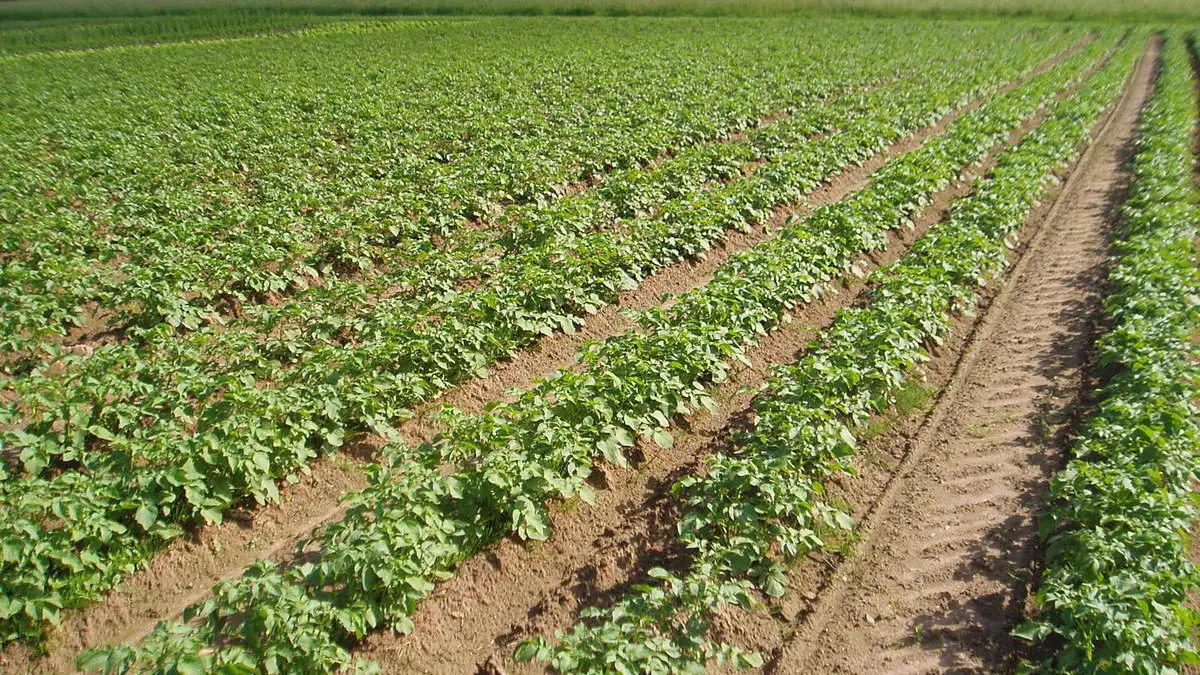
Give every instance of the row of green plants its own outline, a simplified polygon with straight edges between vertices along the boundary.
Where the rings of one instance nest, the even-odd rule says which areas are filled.
[[[226,353],[240,351],[244,345],[226,346],[248,332],[255,335],[281,331],[289,334],[283,346],[274,346],[292,365],[318,344],[335,339],[343,343],[356,341],[361,333],[370,334],[373,313],[423,315],[444,312],[454,289],[482,283],[491,288],[497,275],[517,273],[524,260],[512,260],[515,252],[531,255],[530,246],[538,243],[540,256],[560,252],[564,236],[608,228],[621,221],[664,209],[705,192],[712,183],[728,180],[740,174],[747,164],[763,161],[792,147],[806,136],[849,123],[866,104],[838,98],[846,87],[871,88],[879,85],[895,69],[913,69],[917,60],[897,63],[889,58],[864,58],[856,62],[857,73],[844,68],[840,76],[809,80],[808,101],[791,105],[786,116],[749,130],[748,137],[731,143],[721,139],[682,148],[660,163],[601,174],[594,188],[544,201],[510,204],[486,227],[458,227],[444,234],[435,245],[427,239],[414,239],[409,246],[392,246],[383,251],[393,262],[383,266],[374,250],[378,242],[344,236],[323,244],[356,261],[358,269],[371,271],[363,278],[339,278],[323,275],[322,283],[278,307],[273,304],[242,304],[226,325],[200,327],[188,340],[204,344],[205,356],[227,370]],[[153,358],[163,343],[178,339],[174,331],[139,334],[135,346],[140,359]],[[70,357],[55,362],[72,370],[83,367]],[[816,97],[823,92],[833,98],[832,106]],[[226,292],[234,290],[227,282],[216,284]],[[252,267],[244,273],[259,273]]]
[[[1114,246],[1116,258],[1104,311],[1111,324],[1096,346],[1097,362],[1110,375],[1098,392],[1097,408],[1086,422],[1072,449],[1073,457],[1051,482],[1049,510],[1041,525],[1046,541],[1046,561],[1033,618],[1014,633],[1040,642],[1051,657],[1036,665],[1045,672],[1168,675],[1200,660],[1192,636],[1199,617],[1188,596],[1200,589],[1200,573],[1189,551],[1190,532],[1200,514],[1194,486],[1200,474],[1200,346],[1194,340],[1200,321],[1200,279],[1196,243],[1200,230],[1200,211],[1191,144],[1198,117],[1194,78],[1183,33],[1168,36],[1154,94],[1141,115],[1130,189]]]
[[[119,47],[132,48],[163,43],[195,43],[274,33],[301,35],[332,31],[356,31],[383,28],[414,28],[435,25],[430,20],[381,20],[362,17],[330,15],[268,15],[231,12],[202,18],[192,17],[166,17],[150,21],[133,19],[92,22],[74,22],[6,27],[0,31],[0,63],[5,58],[53,58],[80,50],[102,49]]]
[[[9,384],[23,401],[22,417],[31,422],[9,437],[7,445],[21,449],[25,471],[36,476],[57,457],[83,462],[79,455],[136,427],[138,445],[151,445],[151,439],[191,434],[197,420],[226,422],[226,412],[257,420],[263,406],[210,406],[228,399],[230,386],[238,400],[261,398],[258,389],[294,386],[319,389],[331,373],[369,391],[359,395],[375,404],[380,417],[394,417],[410,406],[546,332],[576,327],[584,315],[658,267],[710,246],[712,240],[677,242],[664,229],[670,214],[705,206],[703,184],[731,171],[746,156],[763,157],[804,141],[811,130],[849,124],[872,105],[887,105],[903,94],[916,95],[911,84],[900,91],[827,107],[815,106],[770,127],[768,139],[700,148],[649,172],[631,172],[588,196],[635,182],[663,191],[685,192],[662,207],[660,217],[636,220],[617,235],[600,234],[565,250],[560,238],[530,249],[528,233],[587,227],[562,216],[568,212],[597,223],[624,198],[574,199],[565,207],[516,209],[518,223],[504,232],[527,251],[500,260],[484,288],[455,289],[473,271],[496,238],[476,237],[472,243],[459,242],[454,257],[423,255],[401,274],[385,276],[382,286],[328,284],[306,298],[224,330],[200,331],[184,340],[160,330],[154,354],[132,344],[112,345],[86,357],[67,356]],[[740,191],[740,202],[725,207],[727,226],[745,226],[746,196],[761,197],[761,184]],[[592,267],[581,266],[565,281],[556,274],[575,257],[586,255]],[[709,198],[719,207],[732,198],[725,193]],[[296,374],[280,375],[302,361],[306,367]],[[338,439],[351,429],[342,428],[325,435]],[[396,363],[411,378],[396,378]],[[679,178],[679,188],[663,187]],[[801,159],[815,157],[811,149]]]
[[[732,362],[760,335],[776,327],[794,307],[829,292],[834,279],[851,271],[857,254],[887,246],[888,231],[906,226],[937,192],[1090,69],[1085,61],[1037,75],[948,125],[945,132],[873,173],[870,187],[841,202],[816,209],[810,217],[793,220],[767,242],[735,255],[718,269],[712,282],[683,296],[667,308],[647,311],[638,316],[639,328],[582,349],[579,369],[563,369],[517,395],[514,402],[493,404],[479,416],[448,410],[443,413],[444,433],[418,448],[391,447],[387,463],[371,468],[371,487],[352,498],[346,517],[327,526],[301,549],[319,548],[319,556],[289,567],[265,561],[253,566],[244,577],[217,585],[211,598],[186,610],[183,622],[162,622],[142,644],[117,646],[83,655],[81,667],[111,672],[170,671],[182,664],[198,670],[251,669],[305,672],[371,668],[353,657],[348,647],[374,629],[411,630],[413,610],[438,581],[453,575],[456,563],[507,535],[539,541],[550,536],[550,499],[593,498],[587,480],[597,460],[625,465],[627,450],[639,437],[666,447],[672,444],[671,418],[714,405],[708,387],[724,379]]]
[[[559,187],[644,162],[666,151],[748,126],[760,117],[844,83],[853,88],[860,65],[894,54],[913,28],[881,29],[858,24],[830,23],[827,30],[794,22],[736,23],[723,28],[701,22],[623,24],[610,30],[584,23],[483,21],[416,31],[327,34],[296,39],[275,37],[218,46],[170,46],[144,52],[96,53],[76,58],[11,62],[0,76],[3,94],[0,187],[14,198],[0,212],[0,241],[8,259],[1,296],[5,334],[49,338],[67,333],[75,321],[99,322],[111,329],[190,328],[219,321],[272,297],[404,259],[404,249],[452,231],[465,219],[491,219],[504,204],[552,199]],[[997,49],[1017,31],[971,29],[937,27],[926,40],[984,40]],[[263,78],[261,61],[290,64]]]
[[[730,177],[747,161],[760,161],[790,144],[803,129],[822,130],[848,120],[848,110],[830,118],[823,105],[796,104],[794,114],[742,142],[693,145],[652,170],[632,169],[602,175],[601,186],[578,195],[510,206],[501,212],[495,227],[459,227],[453,222],[438,230],[440,241],[433,243],[426,227],[417,227],[399,243],[343,231],[319,244],[323,251],[303,265],[321,280],[317,287],[304,290],[294,302],[262,304],[238,287],[240,283],[213,273],[210,259],[197,259],[188,263],[210,289],[203,292],[193,276],[168,273],[179,292],[144,286],[134,274],[157,274],[164,269],[160,261],[138,266],[138,272],[119,275],[112,288],[115,294],[143,293],[184,312],[207,312],[210,308],[202,296],[216,294],[218,302],[238,315],[216,317],[230,325],[200,325],[181,316],[158,316],[147,322],[149,330],[128,330],[140,360],[173,348],[176,331],[169,326],[185,322],[193,328],[208,328],[189,340],[202,346],[206,358],[222,369],[243,350],[247,332],[260,337],[266,333],[284,334],[274,352],[293,364],[317,343],[332,341],[354,342],[359,331],[369,332],[373,310],[391,317],[397,310],[424,315],[447,303],[442,296],[465,284],[485,283],[497,274],[495,260],[551,233],[600,228],[635,215],[638,208],[658,208],[655,198],[680,203],[685,195],[696,196],[709,182]],[[961,72],[968,66],[953,63],[953,55],[931,48],[896,59],[894,46],[885,41],[877,54],[862,54],[824,76],[807,75],[805,88],[793,90],[794,100],[811,100],[864,86],[873,86],[895,69],[911,70],[939,60]],[[52,358],[56,367],[79,369],[79,357],[61,353],[55,343],[11,331],[8,348],[28,352],[27,358],[9,368],[28,368]],[[236,274],[277,276],[278,268],[292,269],[276,260],[268,265],[252,264],[229,268]],[[331,255],[343,260],[351,278],[341,277],[324,262]],[[55,303],[71,295],[59,283],[54,288]],[[23,288],[23,302],[36,302],[37,294]],[[375,298],[389,298],[388,306],[376,308]],[[128,306],[130,298],[120,297],[113,306]],[[175,253],[175,255],[209,255],[205,251]],[[129,323],[115,316],[110,318],[121,327]],[[79,287],[90,287],[86,279],[77,279]],[[276,295],[287,290],[286,284],[275,288]],[[183,305],[178,302],[181,292],[189,298]],[[94,295],[89,300],[108,306]],[[261,236],[251,244],[264,245]],[[77,305],[83,297],[68,301]]]
[[[347,433],[370,427],[384,433],[407,409],[546,331],[576,326],[589,309],[612,299],[617,289],[668,262],[699,253],[717,243],[728,229],[756,223],[772,204],[785,203],[848,164],[862,160],[981,91],[995,90],[999,73],[981,77],[968,73],[915,91],[899,86],[894,97],[869,93],[866,103],[887,105],[857,123],[813,143],[805,143],[751,174],[758,180],[720,192],[705,209],[683,210],[617,246],[610,243],[547,258],[548,264],[510,279],[500,295],[482,295],[477,312],[380,335],[377,339],[308,355],[295,376],[279,374],[265,356],[254,356],[254,333],[227,344],[244,352],[270,382],[265,384],[248,369],[232,367],[237,349],[223,362],[229,369],[215,373],[182,341],[171,342],[174,359],[148,363],[116,348],[75,378],[51,372],[20,382],[21,407],[10,407],[8,422],[26,422],[4,435],[19,452],[24,472],[10,470],[0,485],[6,510],[0,538],[9,543],[1,565],[0,588],[10,600],[3,622],[6,638],[36,637],[57,620],[62,609],[92,602],[160,547],[197,522],[218,522],[226,510],[250,497],[261,502],[278,498],[277,479],[295,476],[316,453],[341,446]],[[1039,81],[1074,78],[1108,47],[1106,40],[1079,51]],[[1030,53],[1013,49],[1009,70],[1034,61]],[[529,307],[532,298],[550,307]]]
[[[754,404],[753,428],[737,434],[731,451],[708,457],[705,473],[680,479],[672,489],[685,504],[677,535],[688,551],[687,571],[679,575],[660,568],[648,570],[648,582],[636,584],[610,607],[586,607],[579,622],[553,642],[539,636],[518,646],[516,659],[545,661],[560,673],[704,673],[711,662],[747,667],[762,665],[762,655],[708,638],[716,610],[733,605],[750,610],[762,596],[776,597],[786,593],[788,564],[825,544],[828,534],[853,528],[851,516],[825,500],[825,482],[830,475],[853,473],[853,455],[871,416],[885,411],[916,367],[929,359],[929,347],[944,340],[954,315],[974,308],[978,289],[1001,273],[1028,214],[1083,144],[1099,117],[1119,93],[1144,42],[1141,37],[1129,40],[1107,65],[1071,96],[1062,100],[1016,146],[1000,155],[995,166],[968,196],[956,200],[947,219],[933,226],[901,259],[871,276],[867,303],[840,311],[831,327],[815,339],[798,363],[777,367]]]

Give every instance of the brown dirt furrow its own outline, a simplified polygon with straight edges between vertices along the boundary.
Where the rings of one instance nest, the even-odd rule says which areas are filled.
[[[1158,49],[1157,39],[1137,67],[1123,96],[1071,176],[1008,281],[977,326],[943,396],[903,454],[893,478],[887,481],[859,528],[859,545],[836,566],[813,604],[796,614],[795,632],[770,666],[769,672],[877,673],[1010,672],[1026,647],[1007,633],[1022,618],[1028,590],[1035,582],[1041,551],[1035,520],[1043,508],[1047,481],[1062,463],[1075,411],[1087,394],[1089,354],[1102,317],[1100,306],[1107,268],[1108,233],[1129,178],[1123,165],[1136,133],[1137,114],[1150,93]]]
[[[255,560],[288,558],[296,543],[321,524],[338,518],[344,511],[340,498],[366,485],[360,466],[384,442],[374,435],[364,435],[354,440],[341,456],[320,460],[298,485],[281,485],[282,502],[265,507],[247,506],[227,515],[225,523],[201,528],[158,553],[145,568],[130,575],[98,605],[81,610],[65,620],[63,629],[52,639],[48,655],[35,656],[19,645],[9,645],[0,655],[0,665],[30,672],[66,672],[72,670],[76,655],[90,646],[135,641],[147,634],[158,621],[179,616],[186,607],[206,597],[214,584],[237,576]],[[504,398],[508,389],[525,387],[558,368],[573,367],[575,354],[585,341],[599,341],[635,326],[623,312],[658,306],[665,295],[677,295],[708,282],[717,268],[736,252],[747,249],[772,236],[787,219],[817,205],[834,202],[866,184],[867,176],[890,158],[920,146],[929,137],[941,133],[945,125],[981,104],[977,100],[944,116],[937,123],[899,141],[861,165],[848,168],[803,198],[803,202],[777,208],[765,224],[749,232],[732,232],[703,258],[672,265],[644,280],[640,288],[620,294],[617,301],[599,310],[574,334],[557,333],[542,339],[515,358],[495,364],[487,374],[455,388],[418,410],[415,417],[397,428],[402,438],[414,444],[431,438],[438,429],[433,413],[447,403],[468,412],[479,412],[487,402]],[[1050,69],[1093,37],[1089,38],[1044,62],[1034,73]],[[635,471],[647,474],[654,462],[656,447]],[[796,345],[808,340],[807,333],[791,333]],[[695,460],[672,459],[674,468]],[[1000,89],[1005,91],[1028,78],[1020,78]],[[673,481],[667,469],[665,481],[663,489]],[[669,454],[675,458],[682,443]],[[755,354],[768,354],[762,347]]]
[[[667,451],[645,442],[638,446],[639,456],[630,469],[603,466],[605,489],[598,492],[596,505],[565,504],[556,512],[554,534],[548,542],[530,543],[507,539],[491,550],[462,564],[455,578],[440,585],[420,607],[414,619],[417,628],[408,637],[376,633],[362,647],[363,655],[381,664],[385,672],[422,673],[540,673],[539,667],[512,662],[512,648],[522,639],[568,627],[583,607],[613,600],[631,583],[643,581],[649,568],[677,566],[685,559],[675,541],[675,524],[679,519],[678,503],[670,495],[670,486],[682,476],[699,471],[701,459],[727,445],[730,432],[745,423],[753,388],[764,380],[772,363],[788,362],[833,319],[835,311],[856,301],[864,287],[863,279],[849,279],[839,284],[839,293],[825,297],[795,312],[792,322],[771,333],[747,353],[752,365],[738,367],[714,393],[721,412],[694,416],[676,435],[675,445]],[[892,235],[886,252],[861,258],[867,271],[899,258],[929,226],[944,217],[949,202],[970,190],[970,177],[940,193],[911,230]],[[883,163],[880,159],[823,190],[819,203],[834,202],[867,184],[867,173]],[[904,143],[904,151],[912,149],[945,124]],[[1040,120],[1039,115],[1006,141],[1010,145]],[[992,164],[990,158],[971,168],[971,174],[982,175]]]

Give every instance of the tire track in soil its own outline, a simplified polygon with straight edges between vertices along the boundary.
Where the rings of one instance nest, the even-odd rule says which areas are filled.
[[[414,633],[404,636],[382,633],[371,634],[360,648],[361,655],[380,664],[384,672],[423,673],[541,673],[540,667],[512,662],[511,651],[520,640],[570,626],[584,606],[616,600],[629,583],[644,582],[646,570],[658,566],[671,568],[685,558],[676,543],[674,526],[681,514],[669,488],[677,479],[700,470],[702,458],[727,446],[730,431],[745,423],[752,392],[745,391],[766,379],[771,364],[790,361],[831,321],[836,310],[854,303],[866,285],[861,278],[836,282],[839,290],[795,311],[792,322],[779,327],[746,353],[753,365],[734,367],[728,380],[713,392],[721,411],[697,415],[680,426],[669,451],[640,441],[629,470],[601,464],[602,483],[595,506],[571,503],[557,507],[552,538],[545,542],[521,542],[507,537],[492,549],[461,564],[455,577],[439,585],[417,610]],[[942,219],[951,200],[969,192],[972,178],[941,191],[917,221],[914,229],[891,234],[887,251],[859,257],[868,271],[897,259],[932,224]],[[866,173],[857,173],[858,179],[841,185],[819,203],[831,203],[868,184]],[[1005,141],[1011,145],[1041,120],[1041,112]],[[971,175],[981,175],[993,165],[990,157],[970,168]],[[931,131],[888,154],[914,149],[935,131]],[[946,119],[935,128],[938,134],[950,120]],[[870,171],[884,162],[871,162]]]
[[[13,643],[0,652],[0,666],[27,672],[73,672],[76,655],[92,646],[136,641],[147,635],[160,620],[179,616],[186,607],[208,596],[213,585],[241,574],[247,566],[261,559],[286,559],[296,543],[322,524],[338,518],[345,510],[340,497],[367,486],[362,468],[384,441],[368,433],[350,439],[342,453],[315,461],[296,485],[281,484],[281,501],[270,505],[242,507],[227,514],[223,524],[202,527],[158,552],[145,568],[133,573],[98,605],[84,608],[65,620],[63,630],[53,637],[48,655],[33,655],[23,644]],[[585,341],[601,341],[635,326],[623,312],[659,306],[665,295],[677,295],[708,283],[716,269],[736,253],[750,248],[772,236],[789,218],[822,204],[835,202],[864,185],[869,174],[893,157],[916,148],[960,116],[982,104],[978,98],[875,154],[861,165],[848,167],[795,203],[777,208],[763,225],[748,232],[731,231],[701,259],[692,259],[665,267],[593,315],[573,334],[555,333],[524,349],[517,357],[494,364],[485,374],[451,389],[437,399],[417,408],[416,416],[396,429],[406,442],[417,444],[431,438],[439,429],[432,415],[445,403],[471,413],[480,411],[490,401],[506,398],[508,389],[524,388],[557,369],[575,366],[574,355]],[[1093,33],[997,90],[1001,93],[1053,67],[1096,37]]]
[[[1042,556],[1035,518],[1043,511],[1048,480],[1064,462],[1072,415],[1087,393],[1089,355],[1102,318],[1101,303],[1108,263],[1108,236],[1130,177],[1123,165],[1131,151],[1138,114],[1150,92],[1160,43],[1156,37],[1137,66],[1121,100],[1071,176],[1044,223],[972,337],[945,394],[860,528],[863,543],[836,570],[812,607],[797,616],[797,631],[768,668],[768,672],[876,673],[1010,672],[1028,646],[1007,633],[1020,620]]]

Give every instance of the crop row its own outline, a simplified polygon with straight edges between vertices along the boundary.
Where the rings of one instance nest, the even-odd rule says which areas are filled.
[[[525,539],[546,539],[551,527],[547,502],[554,498],[592,498],[587,478],[596,460],[625,463],[624,451],[640,437],[671,445],[670,418],[714,405],[706,387],[723,379],[731,364],[757,336],[776,326],[793,307],[822,294],[831,280],[851,269],[855,254],[887,245],[887,230],[902,227],[949,181],[1088,70],[1089,60],[1069,60],[1060,67],[1034,77],[948,125],[946,132],[872,173],[872,186],[843,202],[818,208],[810,218],[791,222],[771,240],[730,258],[708,285],[682,296],[669,308],[640,315],[641,327],[583,349],[579,370],[561,370],[507,403],[496,404],[480,415],[445,413],[446,430],[431,443],[414,449],[392,447],[389,465],[372,468],[372,486],[354,498],[345,518],[324,528],[316,541],[321,555],[311,562],[287,568],[266,561],[253,566],[244,577],[219,585],[210,599],[186,610],[184,623],[161,623],[140,647],[121,646],[85,655],[81,665],[118,672],[141,669],[168,670],[181,662],[202,669],[239,666],[308,672],[368,666],[353,659],[345,647],[376,627],[411,630],[411,613],[437,580],[452,576],[455,563],[510,533]]]
[[[5,334],[51,337],[86,319],[110,328],[193,327],[234,315],[242,304],[263,302],[278,293],[369,270],[399,244],[453,231],[466,218],[491,218],[503,204],[553,198],[556,188],[621,167],[635,166],[665,151],[746,127],[762,115],[858,82],[859,63],[875,63],[899,51],[908,31],[843,26],[822,40],[802,40],[791,22],[738,26],[755,37],[716,39],[702,22],[685,22],[652,32],[634,24],[601,34],[593,25],[490,20],[425,30],[265,38],[216,48],[166,45],[148,53],[92,54],[79,59],[10,63],[0,78],[6,134],[0,141],[0,188],[13,197],[0,213],[6,266],[2,300]],[[924,39],[941,42],[998,36],[1003,30],[968,36],[948,26]],[[292,64],[268,78],[260,76],[262,59]],[[804,36],[822,34],[806,24]]]
[[[705,638],[715,610],[726,605],[753,606],[756,591],[771,597],[785,593],[787,563],[825,545],[821,533],[852,528],[850,516],[825,502],[823,481],[833,473],[850,473],[858,435],[872,415],[885,410],[912,369],[928,359],[927,346],[945,338],[953,315],[975,305],[976,289],[1003,269],[1021,226],[1038,199],[1077,152],[1099,116],[1121,90],[1143,41],[1130,39],[1110,62],[1071,96],[1062,100],[1018,145],[1000,155],[995,166],[969,195],[953,202],[949,218],[931,228],[900,260],[872,276],[868,305],[843,310],[798,363],[777,368],[754,405],[755,421],[751,430],[738,434],[736,450],[708,458],[706,474],[682,479],[673,488],[687,506],[677,532],[691,555],[689,571],[681,578],[662,569],[650,570],[651,583],[638,585],[608,609],[586,608],[583,620],[552,643],[541,637],[522,643],[516,654],[519,659],[548,661],[558,672],[703,673],[709,661],[730,662],[739,667],[762,665],[762,656]]]
[[[1193,339],[1200,322],[1200,275],[1195,244],[1200,224],[1191,140],[1198,116],[1189,57],[1182,33],[1168,36],[1155,91],[1141,115],[1129,197],[1121,210],[1122,220],[1115,247],[1118,263],[1110,276],[1112,294],[1104,306],[1112,328],[1097,341],[1098,362],[1112,374],[1098,393],[1098,406],[1074,444],[1072,460],[1052,479],[1049,512],[1041,525],[1047,540],[1046,561],[1035,618],[1014,632],[1026,638],[1041,640],[1053,657],[1042,664],[1048,672],[1172,674],[1200,657],[1191,640],[1198,616],[1189,605],[1189,594],[1200,588],[1200,573],[1189,553],[1189,534],[1200,513],[1194,486],[1200,474],[1200,346]]]
[[[15,445],[25,451],[26,470],[33,474],[62,455],[75,459],[85,450],[69,440],[74,435],[67,407],[89,400],[104,401],[83,415],[103,436],[120,436],[132,421],[168,417],[160,412],[189,410],[188,418],[204,418],[206,400],[218,394],[226,399],[231,385],[211,370],[255,381],[237,395],[249,396],[271,379],[281,386],[318,387],[330,371],[340,370],[343,379],[352,379],[345,364],[353,361],[357,376],[381,372],[390,377],[397,366],[419,377],[409,390],[370,399],[391,409],[421,401],[423,392],[460,380],[541,334],[562,327],[573,330],[585,314],[658,267],[711,247],[728,229],[748,227],[758,219],[755,214],[808,187],[850,162],[857,161],[926,119],[904,116],[904,106],[927,96],[923,88],[912,84],[790,119],[785,134],[773,126],[770,141],[752,152],[778,154],[760,173],[714,194],[692,193],[662,205],[660,217],[634,220],[617,233],[597,233],[567,247],[556,237],[552,243],[503,260],[501,268],[489,277],[489,288],[437,293],[428,286],[421,297],[377,302],[369,314],[354,314],[350,302],[366,299],[359,289],[332,305],[292,306],[269,320],[235,332],[207,336],[196,350],[172,341],[163,346],[175,352],[161,362],[138,363],[134,374],[127,365],[138,360],[138,352],[113,348],[77,370],[70,365],[12,385],[32,401],[25,418],[37,421]],[[707,230],[686,238],[672,228],[699,210],[715,221]],[[809,145],[804,141],[812,128],[847,123],[848,131]],[[136,399],[140,387],[160,392],[186,391],[186,398],[179,396],[148,402]],[[309,329],[302,335],[291,335],[280,324],[290,320]],[[727,162],[747,153],[744,147],[731,143]],[[66,421],[68,428],[60,433],[41,433],[41,429]],[[304,368],[293,377],[280,375],[299,360]],[[343,336],[348,345],[322,343],[332,334]],[[132,395],[120,385],[132,379],[139,383]],[[885,109],[861,121],[856,119],[875,106]],[[139,430],[141,440],[164,432]],[[65,380],[69,385],[61,395],[52,391]],[[985,91],[996,84],[992,78],[975,91]],[[190,367],[202,369],[202,376],[188,377]],[[255,336],[270,335],[256,350]],[[949,95],[943,107],[958,103]],[[403,282],[419,283],[414,275]]]
[[[188,341],[202,346],[207,358],[228,371],[230,355],[250,363],[243,351],[245,337],[273,332],[287,335],[269,349],[282,355],[275,367],[296,363],[322,343],[336,340],[342,343],[358,341],[360,332],[370,333],[373,313],[414,315],[433,313],[457,295],[451,291],[464,285],[484,283],[496,276],[519,274],[521,266],[562,250],[564,237],[605,228],[653,209],[658,212],[706,190],[709,184],[737,176],[747,163],[762,161],[794,145],[804,137],[848,123],[867,102],[844,100],[827,107],[822,100],[795,104],[787,116],[750,131],[746,139],[734,142],[715,141],[685,147],[660,163],[603,174],[595,188],[545,201],[508,205],[489,227],[457,227],[435,244],[420,237],[385,250],[391,263],[382,263],[366,241],[344,236],[328,243],[372,270],[364,278],[328,279],[281,304],[239,304],[237,314],[224,325],[203,326]],[[170,348],[177,336],[173,331],[139,332],[137,341],[123,356],[144,360]],[[863,59],[856,76],[863,87],[875,86],[891,72],[913,68],[917,62]],[[70,371],[85,367],[69,356],[55,362]],[[538,251],[527,251],[521,260],[506,259],[506,255],[538,243]],[[277,374],[278,368],[257,363],[256,377]],[[830,82],[822,86],[810,83],[812,90],[836,91],[847,84]],[[42,354],[33,354],[21,367],[28,369]],[[260,353],[269,346],[258,344]],[[377,307],[385,297],[388,305]]]
[[[218,521],[227,508],[249,496],[261,501],[277,498],[276,479],[299,470],[321,449],[340,446],[347,431],[372,426],[382,431],[409,407],[566,320],[571,327],[588,309],[611,299],[617,289],[666,263],[710,248],[730,227],[745,227],[772,204],[787,202],[849,163],[859,161],[980,91],[995,90],[994,74],[981,81],[969,73],[918,93],[900,87],[895,98],[872,94],[871,102],[886,106],[846,129],[782,155],[778,163],[761,166],[748,181],[732,183],[703,209],[685,210],[617,245],[597,246],[546,259],[548,265],[466,305],[477,311],[353,345],[308,356],[298,373],[265,385],[240,368],[213,373],[180,341],[173,343],[177,360],[142,362],[119,349],[89,361],[89,370],[70,378],[54,372],[21,381],[23,426],[9,434],[30,475],[8,475],[1,485],[6,511],[0,538],[15,543],[6,550],[0,587],[14,601],[5,620],[7,637],[35,634],[63,608],[93,600],[185,527],[201,520]],[[1105,47],[1103,41],[1071,56],[1063,67],[1077,73]],[[1027,67],[1037,50],[1011,50],[1007,69]],[[252,353],[255,335],[243,334],[241,346]],[[534,299],[551,306],[536,311],[527,305]]]
[[[364,17],[292,14],[258,14],[234,10],[203,16],[170,16],[94,22],[9,26],[0,34],[0,64],[6,58],[73,58],[79,50],[110,49],[137,49],[164,42],[192,44],[235,39],[253,39],[244,36],[274,33],[285,33],[292,36],[329,32],[422,28],[446,21],[416,20],[374,20]]]
[[[362,281],[324,277],[319,287],[307,290],[295,302],[254,304],[232,296],[228,283],[215,284],[238,311],[228,327],[210,325],[188,341],[211,366],[228,372],[232,358],[240,365],[253,365],[258,379],[273,378],[280,367],[296,363],[327,342],[349,343],[361,341],[359,333],[370,335],[379,314],[395,325],[397,312],[401,317],[426,316],[461,298],[452,291],[466,284],[481,283],[488,287],[521,279],[523,266],[535,261],[545,267],[549,256],[562,251],[557,235],[603,228],[619,219],[632,217],[641,209],[667,210],[654,220],[670,219],[672,209],[687,208],[710,182],[735,176],[746,162],[761,161],[796,143],[804,134],[831,130],[855,117],[849,101],[832,111],[819,104],[796,105],[793,114],[754,132],[743,142],[693,145],[651,170],[633,169],[606,175],[598,188],[547,202],[511,205],[501,213],[494,228],[457,228],[436,246],[421,236],[383,249],[392,262],[380,262],[376,244],[344,233],[326,242],[371,271]],[[921,54],[962,72],[967,67],[953,62],[955,55],[932,49],[910,51],[903,59],[860,57],[856,72],[835,74],[825,83],[809,82],[810,93],[833,91],[858,83],[876,83],[894,69],[911,70],[919,65]],[[136,344],[126,350],[99,348],[119,358],[144,360],[156,352],[174,351],[174,330],[137,331]],[[504,261],[504,270],[495,270],[497,257],[549,238],[556,240],[535,251],[526,251],[520,260]],[[57,357],[55,364],[70,370],[79,370],[78,357],[63,354],[35,338],[33,342]],[[29,347],[30,357],[18,365],[26,370],[46,357]],[[262,265],[238,268],[251,275],[264,272]],[[247,341],[260,347],[251,355],[243,354]],[[268,346],[260,344],[267,333],[277,336]],[[13,332],[11,349],[25,339]],[[120,282],[123,288],[137,283],[127,278]],[[388,298],[381,308],[375,299]],[[628,235],[610,245],[629,241]],[[989,67],[981,63],[978,73]]]

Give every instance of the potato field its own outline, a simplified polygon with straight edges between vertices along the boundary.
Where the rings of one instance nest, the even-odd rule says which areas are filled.
[[[736,16],[528,16],[209,10],[156,16],[26,15],[0,5],[0,672],[577,674],[792,673],[1199,673],[1200,547],[1194,540],[1200,473],[1200,20],[1151,22],[786,12]]]

